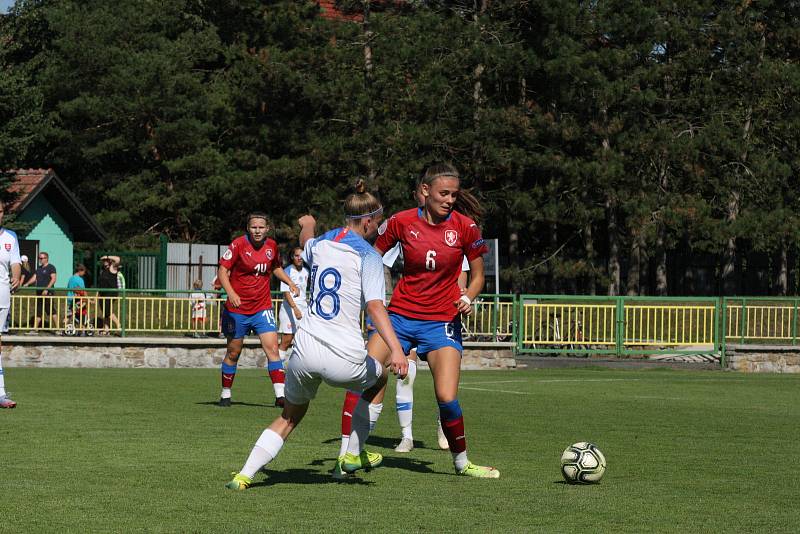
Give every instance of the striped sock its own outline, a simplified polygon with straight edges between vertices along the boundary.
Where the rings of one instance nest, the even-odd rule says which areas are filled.
[[[402,438],[413,439],[412,427],[413,413],[413,386],[416,373],[416,365],[413,360],[409,360],[408,374],[404,380],[398,377],[396,385],[396,407],[399,423],[401,428]]]
[[[457,470],[462,470],[468,463],[466,452],[466,442],[463,415],[458,400],[454,400],[446,403],[439,402],[440,415],[443,432],[447,438],[454,461]]]
[[[221,368],[221,378],[223,391],[224,389],[230,390],[234,381],[237,368],[237,364],[232,365],[228,365],[223,361]]]
[[[268,361],[267,367],[267,371],[272,382],[276,398],[284,397],[285,372],[282,360],[276,361]]]

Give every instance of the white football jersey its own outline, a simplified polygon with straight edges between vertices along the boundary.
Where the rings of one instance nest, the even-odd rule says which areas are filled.
[[[10,270],[12,264],[21,264],[18,239],[16,234],[11,230],[0,228],[0,308],[10,308]]]
[[[305,305],[307,296],[306,295],[310,273],[305,267],[302,267],[298,270],[293,264],[289,264],[284,270],[300,291],[299,296],[293,296],[293,300],[298,304]],[[280,288],[280,292],[289,292],[290,290],[289,286],[285,283],[281,281]]]
[[[362,363],[365,358],[364,343],[362,335],[360,315],[366,303],[375,299],[385,303],[385,287],[382,258],[360,235],[345,228],[338,228],[308,241],[304,248],[303,259],[311,268],[311,293],[307,312],[299,322],[299,328],[335,347],[341,349],[342,357],[355,363]],[[353,354],[349,359],[346,354]]]

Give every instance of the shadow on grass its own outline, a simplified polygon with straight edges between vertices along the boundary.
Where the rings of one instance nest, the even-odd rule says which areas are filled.
[[[387,449],[394,449],[401,440],[398,438],[392,438],[370,435],[367,441],[368,446],[369,445],[380,447]],[[414,448],[418,449],[441,450],[438,445],[430,447],[426,445],[426,442],[418,440],[414,440]],[[337,443],[341,441],[340,437],[324,440],[320,443],[326,444]]]
[[[270,404],[251,403],[236,401],[232,401],[230,406],[237,406],[260,407],[264,407],[271,408],[274,406]],[[202,405],[213,406],[219,408],[225,408],[219,406],[217,401],[209,401],[207,402],[196,402],[195,405]],[[276,408],[279,410],[281,408]]]
[[[300,468],[275,471],[262,468],[260,472],[266,475],[267,479],[251,484],[251,488],[271,486],[282,484],[331,484],[373,485],[376,482],[361,479],[357,476],[353,476],[340,480],[334,479],[329,471],[320,471]],[[311,462],[313,464],[321,461]]]
[[[399,456],[384,456],[382,464],[375,469],[381,470],[386,468],[395,469],[401,469],[414,472],[423,473],[445,474],[433,470],[429,467],[433,462],[426,461],[407,456],[397,457]],[[315,466],[325,465],[332,466],[335,462],[336,458],[326,458],[311,461],[308,465]],[[357,472],[362,474],[362,471]]]

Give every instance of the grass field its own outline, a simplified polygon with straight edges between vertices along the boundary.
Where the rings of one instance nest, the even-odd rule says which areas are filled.
[[[266,377],[256,370],[241,370],[236,379],[233,407],[224,410],[213,405],[219,390],[217,370],[97,369],[6,369],[6,383],[20,406],[0,412],[0,532],[130,532],[464,532],[646,532],[796,532],[800,526],[799,486],[794,445],[800,428],[800,376],[735,374],[718,371],[696,371],[583,369],[463,373],[460,398],[464,412],[471,460],[500,468],[500,480],[474,480],[454,476],[449,453],[436,449],[435,414],[430,373],[419,373],[415,404],[416,449],[406,456],[392,452],[399,431],[394,410],[393,385],[370,447],[386,455],[384,466],[342,484],[328,476],[338,449],[341,391],[324,386],[302,425],[254,487],[244,492],[229,492],[223,487],[231,472],[239,469],[264,426],[278,414]],[[598,486],[570,486],[561,481],[558,460],[563,447],[581,439],[597,442],[608,459],[608,473]]]

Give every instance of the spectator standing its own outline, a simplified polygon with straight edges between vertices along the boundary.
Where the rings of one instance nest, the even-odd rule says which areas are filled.
[[[30,280],[33,275],[33,272],[30,265],[28,255],[20,255],[21,264],[20,285],[25,285]]]
[[[58,324],[58,318],[54,308],[52,300],[44,298],[52,295],[52,288],[56,282],[57,278],[57,272],[55,266],[49,263],[49,254],[46,252],[40,252],[38,256],[39,265],[34,274],[25,285],[30,286],[34,284],[37,288],[36,293],[38,297],[36,300],[36,314],[33,327],[34,331],[38,329],[40,325],[43,327],[44,323],[45,310],[49,310],[50,328],[56,328]]]
[[[10,308],[11,294],[19,285],[20,280],[21,262],[19,252],[19,243],[16,235],[13,231],[0,227],[0,324],[5,324]],[[4,374],[2,366],[1,341],[0,343],[0,408],[8,409],[16,407],[16,403],[9,398],[5,389]],[[0,201],[0,224],[4,214],[4,204]]]
[[[119,290],[119,283],[118,270],[115,266],[119,261],[119,257],[115,256],[101,256],[102,265],[102,269],[98,277],[97,287],[101,289],[112,290],[110,289]],[[106,291],[101,294],[99,298],[101,314],[103,318],[103,329],[99,335],[108,335],[111,327],[118,329],[120,328],[119,320],[114,312],[115,293],[111,291]]]

